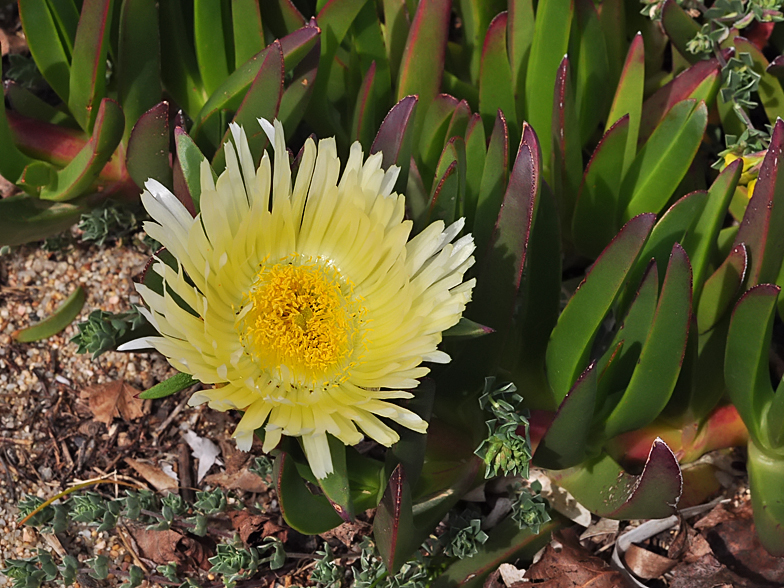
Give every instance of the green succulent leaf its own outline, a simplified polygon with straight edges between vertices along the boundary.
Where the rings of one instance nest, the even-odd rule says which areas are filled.
[[[234,70],[263,49],[265,45],[265,40],[260,3],[255,0],[235,0],[231,5],[231,14],[234,64]]]
[[[725,261],[705,282],[701,297],[696,311],[697,324],[700,333],[704,333],[714,327],[719,320],[728,312],[742,292],[742,288],[745,278],[748,261],[748,257],[745,245],[741,244],[735,247]]]
[[[444,150],[447,139],[447,131],[454,113],[459,103],[458,99],[446,94],[440,94],[430,103],[420,131],[418,167],[426,183],[437,181],[436,170]]]
[[[466,220],[466,226],[473,227],[485,164],[487,149],[486,137],[480,115],[476,113],[471,116],[465,131],[466,153],[466,185],[465,190],[464,213]]]
[[[109,0],[85,0],[83,5],[75,40],[70,73],[69,89],[67,102],[70,111],[83,130],[91,134],[99,111],[98,106],[106,96],[106,63],[112,19],[113,2]]]
[[[428,223],[436,219],[442,219],[447,226],[454,222],[462,206],[463,196],[465,189],[465,141],[460,137],[452,137],[447,143],[436,170],[437,181],[433,185]]]
[[[784,503],[782,499],[780,489],[784,483],[784,460],[780,453],[772,454],[759,446],[753,440],[748,443],[748,469],[755,530],[765,550],[772,555],[780,557],[784,556]]]
[[[508,153],[509,137],[505,118],[502,112],[498,112],[484,159],[484,163],[475,210],[469,218],[474,217],[472,233],[480,256],[488,250],[507,182],[509,157]]]
[[[226,3],[209,0],[193,0],[193,27],[194,43],[199,70],[207,94],[213,94],[221,85],[231,72],[230,66],[234,65],[229,49],[232,44],[231,39],[227,39],[224,27],[224,19],[229,20],[229,16],[223,13],[229,8]]]
[[[625,202],[625,209],[622,214],[622,219],[628,219],[644,212],[659,212],[670,198],[687,171],[698,150],[707,124],[708,112],[704,102],[696,104],[694,100],[685,100],[675,105],[667,114],[646,143],[642,146],[622,183],[621,190],[622,198]]]
[[[374,61],[364,77],[358,93],[353,117],[351,135],[352,140],[359,141],[365,150],[368,148],[372,142],[375,125],[375,93],[376,65]]]
[[[627,431],[642,428],[654,420],[664,408],[669,400],[680,372],[691,319],[691,271],[687,254],[677,242],[673,248],[651,329],[641,351],[639,359],[625,392],[604,423],[604,435],[608,439]]]
[[[598,516],[615,519],[662,518],[673,515],[682,490],[682,476],[678,462],[671,450],[662,440],[657,438],[653,444],[641,474],[637,476],[628,474],[610,456],[602,455],[579,466],[556,474],[553,479],[559,485],[571,492],[581,504]]]
[[[36,341],[48,338],[62,331],[78,316],[86,300],[86,292],[80,285],[54,312],[51,316],[38,323],[24,329],[17,330],[13,334],[14,339],[22,343]]]
[[[123,135],[124,123],[124,116],[122,110],[115,101],[108,99],[103,99],[98,110],[93,129],[92,136],[89,141],[64,169],[56,172],[48,185],[44,186],[40,193],[40,198],[44,200],[63,201],[71,200],[85,193],[112,156]]]
[[[64,102],[68,103],[69,93],[71,62],[72,40],[67,37],[63,40],[58,29],[56,11],[53,15],[51,4],[45,0],[23,0],[19,5],[19,15],[31,53],[39,69],[50,86]]]
[[[176,151],[176,158],[174,168],[174,182],[175,192],[194,216],[200,211],[200,199],[201,189],[200,170],[201,164],[206,158],[183,128],[178,126],[174,132]],[[215,179],[215,174],[213,170],[212,174]]]
[[[483,119],[485,128],[488,132],[492,129],[498,109],[504,113],[512,137],[517,137],[519,132],[518,128],[514,89],[510,62],[507,52],[507,28],[508,16],[507,12],[500,12],[492,21],[487,29],[482,52],[481,67],[479,75],[479,112]]]
[[[551,335],[546,358],[548,378],[557,402],[561,402],[580,374],[587,366],[592,344],[608,312],[625,282],[626,276],[636,260],[655,222],[654,214],[643,214],[629,221],[601,254],[559,317],[558,322]]]
[[[140,393],[138,398],[145,399],[160,399],[174,394],[192,386],[198,382],[189,374],[179,373],[157,384],[151,388]]]
[[[83,206],[64,203],[45,202],[27,194],[20,194],[0,199],[0,246],[13,246],[35,241],[54,235],[67,229],[74,224],[87,209]]]
[[[21,175],[24,169],[32,160],[21,152],[15,144],[5,111],[5,103],[4,99],[0,105],[0,174],[9,181],[16,182]]]
[[[526,77],[525,95],[526,119],[539,135],[542,154],[549,154],[552,148],[549,130],[552,128],[552,102],[549,95],[554,86],[559,64],[563,56],[568,52],[569,38],[574,8],[574,0],[541,0],[538,4],[536,15],[536,22]],[[549,180],[549,155],[543,161],[545,178]]]
[[[748,249],[750,260],[747,287],[776,280],[784,258],[784,253],[779,236],[784,234],[784,174],[779,175],[780,167],[784,150],[784,122],[780,118],[775,124],[769,147],[762,164],[757,182],[735,239],[734,245],[744,243]]]
[[[508,5],[508,14],[507,25],[508,53],[512,76],[512,85],[517,111],[518,120],[523,120],[525,109],[525,87],[527,71],[535,27],[534,10],[532,0],[512,0]]]
[[[637,153],[639,130],[642,113],[643,94],[645,77],[645,63],[644,44],[642,34],[638,33],[632,41],[626,58],[607,121],[605,134],[625,115],[629,116],[627,139],[622,162],[620,178],[624,176],[634,160]]]
[[[682,57],[686,59],[689,63],[694,64],[701,60],[702,56],[698,53],[694,53],[688,50],[689,41],[690,43],[701,30],[700,25],[686,13],[686,11],[674,0],[668,0],[662,5],[661,17],[661,21],[665,32],[674,46],[678,51]]]

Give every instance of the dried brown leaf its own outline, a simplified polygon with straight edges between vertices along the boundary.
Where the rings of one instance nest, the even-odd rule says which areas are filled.
[[[278,525],[267,515],[257,515],[242,510],[228,512],[232,527],[240,536],[243,542],[247,545],[254,545],[259,543],[267,537],[273,536],[285,543],[288,537],[288,530]]]
[[[129,527],[129,531],[137,545],[141,556],[154,562],[163,565],[174,562],[183,570],[199,568],[209,570],[211,566],[207,559],[215,553],[209,541],[201,541],[171,529],[167,530],[151,530],[141,527]]]
[[[575,531],[567,529],[555,536],[562,546],[559,552],[550,544],[546,547],[543,555],[540,560],[529,568],[525,575],[526,580],[540,581],[536,584],[538,588],[595,588],[615,588],[625,585],[624,580],[620,573],[614,570],[604,561],[592,555],[579,544]],[[514,588],[522,588],[530,584],[521,582],[514,584]]]
[[[222,472],[206,476],[204,480],[208,484],[222,487],[227,490],[241,490],[246,492],[259,493],[267,491],[270,485],[261,478],[246,468],[232,473]]]
[[[145,415],[144,405],[145,401],[138,398],[139,390],[120,380],[96,385],[83,389],[80,397],[86,399],[94,420],[109,425],[114,417],[119,417],[127,422],[138,419]]]
[[[658,578],[672,569],[678,562],[668,558],[657,554],[636,545],[631,544],[624,555],[625,562],[628,567],[634,574],[640,578],[648,580]]]
[[[125,462],[130,466],[149,483],[157,490],[167,493],[178,489],[178,482],[157,467],[131,458],[125,458]]]

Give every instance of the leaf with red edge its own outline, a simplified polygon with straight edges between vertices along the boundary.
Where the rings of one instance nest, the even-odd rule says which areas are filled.
[[[151,178],[158,181],[169,189],[173,187],[172,172],[169,162],[169,152],[170,138],[168,118],[169,106],[167,102],[161,102],[145,113],[139,118],[130,134],[126,157],[126,165],[129,174],[139,188],[143,188],[146,181]]]
[[[582,154],[580,132],[580,122],[576,105],[575,90],[571,80],[572,76],[569,59],[565,55],[557,71],[553,103],[552,131],[552,162],[551,185],[560,213],[562,231],[566,240],[571,241],[570,235],[575,203],[582,177]]]
[[[562,401],[550,426],[540,442],[533,457],[533,463],[540,467],[555,469],[564,469],[578,465],[585,459],[589,445],[589,436],[593,420],[597,391],[597,365],[594,360],[583,372]]]
[[[697,310],[696,315],[699,332],[703,333],[714,327],[719,320],[730,310],[741,293],[747,270],[748,257],[745,245],[741,243],[735,246],[723,263],[705,282]]]
[[[477,287],[474,292],[474,301],[469,318],[497,330],[491,340],[477,342],[466,347],[471,353],[473,366],[478,373],[490,373],[500,360],[500,355],[508,340],[511,329],[511,319],[515,310],[515,302],[519,293],[531,230],[540,195],[541,154],[537,137],[529,125],[523,124],[522,138],[501,206],[497,208],[497,219],[490,243],[485,251],[479,250],[477,256],[482,260]]]
[[[484,159],[484,163],[474,215],[472,232],[480,261],[487,252],[507,185],[508,165],[509,136],[504,115],[499,111],[497,116]]]
[[[92,137],[66,167],[56,173],[52,181],[40,191],[40,198],[45,200],[64,201],[73,199],[83,194],[88,190],[103,168],[112,156],[122,137],[124,125],[124,116],[121,109],[117,103],[109,99],[105,99],[101,102],[94,124]]]
[[[660,439],[656,439],[652,445],[641,474],[637,476],[628,474],[609,455],[603,455],[573,469],[550,473],[556,483],[571,492],[575,499],[593,513],[601,517],[619,519],[663,518],[674,514],[682,489],[682,475],[676,458],[668,446]]]
[[[19,17],[23,27],[28,46],[39,70],[51,87],[64,102],[68,103],[69,95],[71,54],[72,50],[67,44],[63,44],[50,3],[45,0],[22,0],[19,4]]]
[[[654,420],[666,406],[673,391],[682,365],[691,319],[691,269],[687,254],[677,242],[673,247],[651,328],[641,350],[640,356],[626,390],[604,423],[603,434],[608,439],[627,431],[641,428]]]
[[[260,161],[265,147],[268,142],[267,136],[256,119],[264,118],[270,121],[274,120],[277,116],[283,92],[284,72],[284,61],[280,42],[276,40],[269,47],[255,79],[236,112],[233,121],[244,128],[251,153],[256,164]],[[212,164],[214,169],[219,173],[225,166],[225,154],[222,148],[215,153]],[[228,128],[221,141],[221,145],[225,144],[229,139],[231,132]]]
[[[601,325],[625,282],[628,273],[638,257],[655,221],[655,215],[649,213],[632,218],[605,249],[594,264],[559,317],[558,322],[552,333],[547,350],[547,374],[556,399],[559,403],[588,364],[591,348]]]
[[[504,113],[512,137],[516,137],[518,132],[516,105],[509,58],[507,54],[507,25],[508,17],[507,12],[502,12],[495,16],[487,29],[482,50],[481,65],[479,77],[479,112],[482,117],[486,131],[491,131],[498,109]]]
[[[132,131],[140,118],[157,104],[161,102],[161,49],[158,35],[151,35],[150,31],[159,31],[158,12],[155,0],[125,0],[122,4],[120,17],[119,48],[116,68],[118,100],[122,107],[125,115],[125,124],[124,141],[128,141]],[[168,146],[164,151],[168,154]]]
[[[447,226],[454,222],[462,205],[465,182],[465,142],[462,137],[452,137],[447,143],[436,171],[437,180],[434,184],[431,195],[431,201],[427,223],[437,219],[442,219]],[[414,218],[416,227],[418,219]]]
[[[693,99],[698,102],[703,100],[708,106],[712,105],[718,91],[721,81],[720,68],[717,58],[704,61],[700,61],[680,74],[670,82],[658,90],[649,98],[645,101],[642,107],[642,116],[639,133],[639,144],[645,144],[656,129],[675,105],[687,99]]]
[[[619,229],[618,223],[620,191],[625,150],[629,140],[630,115],[624,114],[606,133],[597,146],[588,163],[579,190],[572,220],[571,234],[576,248],[584,255],[594,259],[611,241]]]
[[[395,105],[385,117],[381,125],[370,149],[371,154],[383,152],[382,167],[386,169],[393,165],[399,166],[401,170],[396,186],[399,191],[403,190],[407,183],[409,164],[411,158],[413,134],[413,122],[418,100],[418,96],[406,96]]]
[[[381,501],[378,506],[374,520],[374,537],[381,557],[388,570],[394,574],[420,545],[421,541],[414,525],[411,491],[402,465],[398,465],[393,471]]]
[[[319,37],[311,49],[296,65],[290,74],[291,80],[285,90],[281,99],[278,116],[285,129],[296,128],[304,115],[312,96],[318,71],[321,41]],[[309,26],[316,27],[315,20],[311,19]]]
[[[421,173],[427,187],[438,178],[434,177],[438,163],[448,138],[446,134],[453,115],[459,103],[457,99],[447,94],[440,94],[427,106],[427,112],[422,123],[419,138],[418,153],[413,154],[417,161]]]
[[[682,57],[686,59],[689,63],[694,64],[700,61],[703,56],[690,52],[687,47],[688,43],[700,32],[701,26],[692,18],[685,11],[675,0],[667,0],[663,5],[661,11],[661,21],[665,32],[674,46],[678,51]]]
[[[113,2],[109,0],[85,0],[83,4],[75,41],[70,73],[69,91],[67,103],[70,111],[83,130],[91,133],[98,113],[98,105],[105,96],[106,72],[106,58],[109,45],[109,27],[111,27]]]
[[[376,70],[376,64],[374,60],[364,77],[358,93],[354,111],[351,136],[352,140],[361,142],[360,143],[366,150],[371,143],[373,136],[375,113],[374,86]]]
[[[638,33],[634,38],[629,48],[607,121],[605,129],[605,134],[626,114],[629,118],[629,126],[628,137],[623,157],[620,177],[623,177],[636,156],[640,123],[642,114],[643,95],[645,76],[645,63],[644,44],[642,34]]]
[[[428,108],[439,92],[443,73],[451,14],[451,0],[432,0],[418,4],[410,29],[400,64],[397,87],[397,100],[416,93],[423,104],[416,116],[414,127],[414,139],[418,139]]]
[[[757,182],[735,239],[734,244],[744,243],[748,249],[750,260],[747,287],[776,280],[784,258],[784,241],[780,238],[784,233],[784,174],[779,175],[784,149],[784,122],[780,118],[775,124],[768,150],[762,163]]]

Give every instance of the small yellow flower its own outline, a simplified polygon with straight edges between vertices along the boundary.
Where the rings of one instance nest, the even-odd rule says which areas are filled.
[[[322,479],[333,471],[327,432],[349,445],[358,443],[365,435],[388,447],[398,440],[398,434],[378,417],[390,420],[418,432],[425,432],[428,423],[393,400],[411,398],[419,379],[430,371],[422,362],[447,363],[450,356],[437,349],[443,331],[457,323],[471,295],[475,280],[462,281],[473,261],[474,244],[470,234],[456,239],[464,224],[463,219],[448,227],[438,220],[409,241],[412,223],[404,218],[405,197],[392,192],[399,169],[382,170],[380,152],[364,159],[360,143],[354,144],[342,175],[334,139],[306,142],[294,185],[281,124],[258,120],[274,148],[274,164],[266,152],[256,170],[243,128],[232,124],[233,143],[225,144],[226,169],[215,182],[205,161],[201,169],[201,213],[193,219],[176,197],[155,180],[148,181],[141,200],[155,222],[145,223],[147,234],[161,242],[178,262],[173,268],[158,260],[151,268],[165,280],[163,296],[140,284],[136,287],[150,309],[143,312],[162,336],[144,339],[125,349],[153,345],[175,368],[215,387],[193,394],[191,405],[207,402],[217,410],[238,409],[246,411],[233,434],[240,449],[249,450],[255,429],[265,427],[264,452],[274,449],[282,435],[300,436],[314,475]]]

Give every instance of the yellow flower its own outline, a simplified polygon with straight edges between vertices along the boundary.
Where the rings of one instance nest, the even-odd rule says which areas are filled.
[[[193,219],[176,197],[155,180],[149,180],[141,200],[155,222],[145,223],[147,234],[161,242],[178,262],[173,268],[158,260],[151,268],[165,280],[163,296],[140,284],[136,287],[150,309],[143,312],[161,335],[138,341],[124,349],[154,346],[177,369],[216,387],[193,394],[191,405],[207,402],[213,409],[246,411],[233,434],[240,449],[249,450],[255,429],[265,426],[264,452],[274,449],[282,435],[300,436],[314,474],[321,479],[333,471],[327,433],[352,446],[367,436],[388,447],[397,441],[399,436],[379,416],[424,434],[428,423],[393,400],[411,398],[419,379],[430,371],[422,362],[447,363],[450,356],[437,349],[443,331],[457,323],[471,295],[475,280],[462,281],[473,261],[474,239],[469,235],[456,239],[465,224],[462,219],[448,227],[438,220],[409,241],[412,223],[404,219],[405,197],[392,192],[399,169],[381,170],[381,152],[364,159],[360,143],[354,143],[342,175],[334,139],[306,142],[294,185],[281,124],[258,120],[274,148],[274,164],[266,152],[256,170],[243,128],[231,125],[234,144],[225,144],[226,169],[215,182],[205,161],[201,169],[200,215]]]

